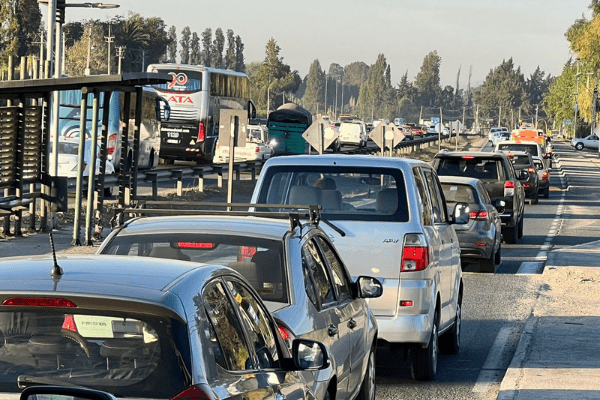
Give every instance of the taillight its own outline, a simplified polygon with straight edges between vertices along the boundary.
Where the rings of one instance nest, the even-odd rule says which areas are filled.
[[[533,174],[535,173],[535,169],[533,167],[529,167],[528,169],[528,173]]]
[[[291,333],[287,328],[280,324],[277,325],[277,326],[279,334],[280,334],[281,338],[285,341],[286,345],[291,352],[292,346],[292,342],[294,337]]]
[[[404,244],[401,262],[401,272],[421,271],[427,268],[429,264],[429,249],[426,243],[424,236],[420,234],[407,234],[404,240]]]
[[[116,147],[117,135],[115,134],[113,134],[109,136],[108,141],[109,142],[108,147],[108,154],[112,155],[113,153],[114,155],[115,147]]]
[[[471,211],[469,214],[469,218],[476,221],[486,220],[488,216],[488,215],[487,211]]]
[[[514,182],[510,181],[506,181],[504,187],[507,189],[514,189],[515,185]]]
[[[260,148],[258,146],[255,148],[255,152],[258,153],[260,152]]]
[[[21,306],[44,307],[77,307],[77,305],[71,301],[66,299],[60,298],[36,297],[13,297],[5,300],[2,304],[8,306]]]
[[[173,397],[171,400],[199,400],[197,399],[205,400],[209,400],[212,398],[208,394],[198,387],[196,386],[192,386],[187,389]]]
[[[249,261],[253,257],[257,250],[256,247],[246,246],[241,246],[239,250],[239,261],[242,262]]]
[[[523,184],[524,189],[525,188],[529,188],[531,186],[528,184]]]
[[[542,180],[548,180],[549,178],[549,173],[547,171],[543,171],[545,172],[542,172]]]
[[[66,315],[63,322],[62,329],[69,330],[67,331],[77,332],[76,324],[73,315]]]
[[[200,122],[199,127],[198,133],[197,142],[203,142],[205,139],[205,126],[203,122]]]

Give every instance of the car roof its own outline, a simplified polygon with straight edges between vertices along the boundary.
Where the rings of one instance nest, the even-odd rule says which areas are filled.
[[[476,187],[477,184],[480,180],[477,178],[458,176],[452,176],[440,175],[439,179],[441,183],[453,183],[472,186],[472,187]]]
[[[290,229],[290,224],[289,219],[242,216],[200,215],[174,215],[170,216],[165,216],[145,217],[128,220],[118,234],[123,235],[147,234],[149,233],[156,234],[176,232],[196,233],[207,232],[227,234],[248,235],[258,236],[276,240],[281,240]]]
[[[53,279],[51,272],[54,262],[52,254],[38,256],[11,257],[0,260],[0,297],[15,293],[49,293],[54,294],[59,293],[71,296],[118,299],[159,305],[180,315],[176,305],[165,303],[165,298],[169,297],[169,293],[177,291],[176,286],[187,275],[198,274],[198,280],[203,281],[220,272],[239,275],[234,271],[222,266],[211,266],[199,263],[144,257],[105,255],[70,255],[57,257],[57,264],[63,269],[63,275]]]
[[[497,158],[502,158],[507,156],[504,153],[500,152],[485,152],[477,151],[473,152],[469,151],[441,151],[434,156],[437,157],[453,157],[472,156],[476,157]]]
[[[265,164],[265,167],[285,165],[312,166],[335,166],[358,167],[374,167],[399,168],[409,167],[417,165],[430,165],[423,161],[412,159],[396,157],[383,157],[372,155],[365,155],[329,154],[327,155],[293,155],[282,157],[269,158]]]

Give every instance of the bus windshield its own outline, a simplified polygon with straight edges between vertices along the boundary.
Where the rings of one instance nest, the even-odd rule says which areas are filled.
[[[160,71],[164,73],[167,73],[173,77],[172,81],[168,83],[153,85],[153,87],[164,92],[181,92],[192,93],[202,91],[202,72],[197,71],[165,70]]]

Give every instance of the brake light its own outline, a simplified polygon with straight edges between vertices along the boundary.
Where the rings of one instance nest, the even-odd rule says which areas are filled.
[[[201,242],[177,242],[177,247],[182,248],[186,248],[207,249],[211,249],[215,248],[215,244],[206,242],[207,243]]]
[[[529,188],[531,186],[528,184],[523,184],[524,189],[525,188]]]
[[[197,139],[197,142],[203,142],[205,139],[205,126],[203,122],[200,122],[199,127]]]
[[[506,156],[510,159],[513,159],[514,158],[514,154],[509,154]]]
[[[108,154],[112,155],[114,153],[116,145],[117,135],[115,134],[111,134],[108,139],[109,143],[108,150]]]
[[[260,152],[260,148],[258,146],[255,148],[255,152],[258,153]]]
[[[472,159],[476,158],[472,155],[465,155],[461,157],[464,159]]]
[[[528,172],[531,174],[535,173],[535,169],[533,167],[529,167],[531,168],[528,168]]]
[[[36,297],[13,297],[5,300],[2,304],[9,306],[21,306],[44,307],[77,307],[77,305],[71,301],[63,298]]]
[[[242,246],[241,245],[239,252],[239,261],[244,262],[252,258],[256,252],[257,251],[256,247]]]
[[[212,398],[208,394],[198,387],[196,386],[192,386],[187,389],[173,397],[171,400],[209,400]]]
[[[281,338],[285,341],[286,345],[291,352],[292,346],[293,336],[287,328],[280,324],[277,325],[277,326],[279,334],[280,334]]]
[[[510,181],[506,181],[504,187],[507,189],[514,189],[515,185],[514,182]]]
[[[420,271],[426,269],[429,264],[429,249],[426,243],[424,236],[420,234],[407,234],[404,240],[404,244],[401,262],[401,272],[407,272]]]
[[[63,329],[74,332],[77,332],[77,330],[73,315],[66,315],[63,323],[62,328]]]
[[[548,180],[549,178],[549,173],[547,171],[543,171],[545,172],[542,172],[542,180]]]
[[[469,214],[469,218],[476,221],[486,220],[488,216],[488,215],[487,211],[471,211]]]

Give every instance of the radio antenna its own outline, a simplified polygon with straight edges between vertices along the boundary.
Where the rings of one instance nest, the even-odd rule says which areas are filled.
[[[51,232],[49,232],[50,244],[54,262],[54,264],[51,271],[51,276],[53,279],[56,278],[61,279],[59,278],[63,275],[63,271],[62,268],[58,265],[56,255],[55,247],[53,237]]]

